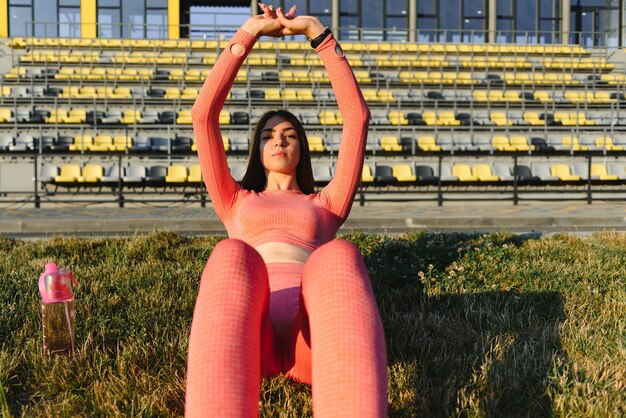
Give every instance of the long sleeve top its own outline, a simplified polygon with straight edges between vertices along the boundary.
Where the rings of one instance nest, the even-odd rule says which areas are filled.
[[[254,247],[267,242],[285,242],[308,250],[312,250],[333,239],[337,231],[348,216],[361,177],[370,112],[359,88],[352,70],[332,33],[316,49],[328,73],[343,121],[343,126],[334,178],[319,193],[307,195],[299,191],[289,190],[280,190],[257,192],[246,190],[232,178],[228,167],[219,124],[219,115],[241,65],[256,42],[256,38],[240,28],[219,57],[207,78],[192,108],[192,119],[203,178],[217,214],[224,224],[230,237],[240,239]],[[235,43],[243,46],[245,52],[240,56],[233,55],[231,48]]]

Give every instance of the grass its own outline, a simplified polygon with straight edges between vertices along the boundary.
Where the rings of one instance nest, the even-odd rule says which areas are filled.
[[[368,266],[385,327],[389,361],[389,416],[626,416],[626,235],[606,232],[587,237],[563,235],[534,239],[505,234],[483,235],[418,233],[397,237],[355,234],[343,236],[359,245]],[[187,238],[171,233],[156,233],[146,237],[92,240],[67,238],[30,242],[0,238],[0,416],[178,416],[184,412],[184,385],[189,329],[201,271],[218,237]],[[36,281],[46,262],[52,260],[73,270],[78,280],[76,333],[79,352],[74,362],[67,357],[46,358],[42,357],[40,303]],[[279,377],[261,383],[261,416],[311,416],[310,388]]]

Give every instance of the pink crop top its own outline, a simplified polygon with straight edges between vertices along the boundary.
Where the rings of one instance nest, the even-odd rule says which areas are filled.
[[[285,242],[308,250],[312,250],[333,239],[337,231],[348,215],[361,177],[370,112],[358,86],[354,74],[332,34],[316,49],[328,73],[343,120],[343,127],[335,175],[328,185],[316,194],[307,195],[299,191],[287,190],[264,191],[259,193],[246,190],[234,180],[230,174],[219,125],[219,115],[239,69],[256,41],[255,37],[240,28],[218,59],[206,80],[192,108],[192,119],[203,178],[217,214],[224,224],[230,237],[242,240],[254,247],[267,242]],[[232,44],[240,44],[246,50],[242,56],[235,56],[231,51]]]

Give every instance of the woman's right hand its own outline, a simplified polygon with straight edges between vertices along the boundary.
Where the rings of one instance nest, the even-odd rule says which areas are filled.
[[[320,35],[325,30],[325,26],[317,17],[311,16],[296,16],[293,12],[293,7],[286,15],[280,7],[276,11],[277,20],[283,27],[282,35],[295,35],[302,34],[312,39]]]
[[[242,29],[258,38],[261,36],[277,37],[281,37],[285,35],[283,25],[278,21],[275,8],[271,5],[266,5],[260,2],[259,5],[264,13],[250,17],[241,27]],[[287,16],[294,16],[296,6],[293,6],[287,14]]]

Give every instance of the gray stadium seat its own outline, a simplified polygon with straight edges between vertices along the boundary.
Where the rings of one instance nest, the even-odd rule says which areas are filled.
[[[28,151],[34,149],[35,139],[32,135],[19,135],[15,140],[14,145],[9,146],[9,151]]]
[[[238,182],[242,180],[245,174],[247,167],[246,165],[242,164],[234,164],[229,168],[231,173],[231,176]]]
[[[0,135],[0,151],[8,151],[10,147],[14,145],[14,139],[12,135]]]
[[[608,166],[608,173],[613,175],[617,175],[618,176],[620,180],[626,180],[626,163],[610,163]]]
[[[143,186],[147,172],[147,168],[142,165],[131,163],[130,162],[130,166],[124,168],[123,182],[126,187],[136,187]]]
[[[55,165],[45,164],[40,167],[38,174],[38,180],[41,184],[46,185],[44,184],[50,183],[54,181],[55,177],[59,175],[59,167]]]
[[[513,168],[511,164],[503,163],[494,163],[494,174],[500,178],[500,181],[513,181],[514,179],[513,175],[512,174],[512,168]]]
[[[539,177],[540,180],[545,181],[558,181],[560,177],[551,175],[550,164],[546,163],[532,163],[532,171],[533,175]]]
[[[325,185],[329,183],[332,179],[332,168],[330,164],[325,164],[319,163],[313,165],[313,175],[316,185]]]

